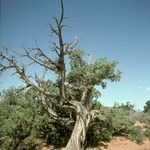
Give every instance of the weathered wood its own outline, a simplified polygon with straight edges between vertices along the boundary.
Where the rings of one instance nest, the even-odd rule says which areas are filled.
[[[67,144],[66,149],[67,150],[79,150],[84,147],[84,143],[86,136],[86,132],[88,128],[90,122],[92,118],[91,112],[89,112],[83,105],[82,106],[80,102],[76,102],[76,108],[78,113],[76,117],[76,120],[75,125],[70,138]]]

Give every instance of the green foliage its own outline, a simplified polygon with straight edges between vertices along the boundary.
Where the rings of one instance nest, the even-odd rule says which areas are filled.
[[[42,107],[41,102],[37,99],[34,98],[39,94],[32,89],[31,89],[27,91],[20,91],[20,89],[17,89],[13,87],[7,90],[6,90],[1,93],[0,102],[0,146],[2,150],[9,149],[36,149],[36,145],[35,140],[38,139],[44,140],[47,143],[52,144],[56,146],[64,146],[68,140],[70,136],[71,132],[69,129],[64,126],[63,126],[51,118],[48,114],[46,110]],[[62,117],[67,117],[69,116],[75,119],[75,117],[71,111],[62,109],[55,106],[53,106],[57,111],[60,115]],[[50,90],[52,87],[56,94],[55,87],[50,81],[48,81],[47,86]]]
[[[66,144],[71,134],[73,128],[71,129],[61,125],[59,122],[53,120],[47,113],[43,108],[38,100],[34,98],[37,94],[34,90],[30,89],[29,91],[19,91],[15,88],[11,88],[6,91],[3,91],[1,95],[0,106],[0,146],[4,149],[36,149],[35,142],[34,144],[35,139],[42,139],[46,142],[53,145],[61,147]],[[86,143],[88,145],[95,145],[101,141],[110,141],[113,136],[124,136],[140,143],[143,139],[143,135],[140,128],[134,126],[136,120],[134,117],[134,113],[132,105],[127,103],[122,105],[116,104],[111,108],[103,107],[101,103],[95,99],[92,103],[92,108],[94,109],[101,110],[101,115],[97,116],[91,123],[89,128],[87,132]],[[68,109],[67,110],[59,108],[58,109],[56,105],[55,108],[61,117],[69,117],[75,120],[75,113]],[[99,95],[95,89],[94,91],[93,97]],[[54,87],[49,81],[49,88]],[[74,125],[73,121],[72,128]]]
[[[144,131],[145,136],[150,139],[150,127],[148,128]]]
[[[144,135],[141,128],[137,127],[135,127],[136,120],[134,116],[134,115],[133,107],[131,107],[132,109],[124,109],[127,108],[123,106],[127,106],[125,105],[123,105],[115,104],[114,107],[110,108],[105,107],[101,107],[102,113],[105,118],[99,117],[101,118],[96,118],[91,124],[91,125],[88,130],[87,135],[87,145],[95,146],[101,141],[109,141],[111,140],[113,136],[123,136],[130,139],[135,141],[138,143],[142,143],[142,142],[144,139]],[[126,105],[128,106],[132,106],[133,105]]]
[[[140,122],[145,124],[146,126],[150,124],[150,113],[148,112],[146,113],[140,112],[137,117]]]
[[[121,108],[125,111],[134,111],[134,105],[129,102],[125,102],[127,103],[121,103],[121,106],[119,103],[115,103],[113,107],[116,108]]]
[[[17,148],[24,140],[30,136],[35,137],[37,136],[35,131],[38,130],[39,126],[42,124],[44,119],[48,120],[43,112],[41,107],[33,98],[33,96],[31,90],[29,94],[29,92],[18,91],[18,89],[12,88],[8,89],[10,90],[4,91],[3,92],[1,97],[0,108],[0,144],[3,150],[4,149],[17,149]]]
[[[106,85],[106,81],[105,83],[104,80],[117,81],[120,79],[120,72],[117,70],[116,69],[117,62],[115,61],[111,61],[106,58],[101,58],[95,61],[94,63],[90,62],[87,61],[83,59],[84,54],[83,51],[82,51],[79,50],[74,52],[74,50],[70,55],[71,62],[70,64],[71,66],[71,70],[68,74],[67,78],[68,82],[79,86],[80,85],[90,86],[101,85],[104,89]]]
[[[129,136],[129,139],[135,141],[139,144],[141,144],[145,138],[144,133],[142,131],[141,127],[136,126],[138,127],[133,126],[135,127],[130,127],[129,133],[131,133],[127,136]]]
[[[145,104],[143,112],[146,112],[144,113],[149,112],[150,112],[150,100],[148,100]]]

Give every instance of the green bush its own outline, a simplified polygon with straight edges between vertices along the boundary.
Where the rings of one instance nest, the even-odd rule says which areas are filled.
[[[33,142],[37,139],[40,139],[49,144],[52,144],[56,146],[63,146],[67,141],[70,136],[71,132],[66,128],[60,125],[59,122],[54,122],[54,120],[47,113],[40,103],[41,102],[34,98],[37,96],[35,91],[31,89],[27,91],[20,91],[20,90],[13,87],[9,88],[11,89],[5,90],[1,93],[0,102],[0,146],[2,150],[9,149],[36,149],[36,144]],[[67,112],[62,110],[56,110],[64,117],[69,115],[69,114],[68,110]],[[74,117],[73,114],[72,117]]]
[[[35,99],[36,93],[35,91],[31,89],[27,91],[19,91],[15,88],[11,88],[1,93],[0,102],[0,146],[2,150],[9,149],[36,149],[36,143],[34,142],[36,139],[40,139],[49,144],[51,144],[57,147],[61,147],[65,145],[70,137],[74,124],[72,121],[72,126],[68,128],[59,124],[59,119],[56,123],[46,112],[39,100]],[[135,112],[133,109],[129,109],[131,105],[128,104],[128,108],[126,105],[121,105],[115,104],[113,108],[103,107],[102,104],[95,100],[92,104],[92,109],[98,109],[101,111],[101,115],[99,115],[91,123],[87,133],[86,141],[86,145],[93,146],[97,144],[101,141],[110,141],[113,136],[124,136],[140,143],[143,139],[143,134],[140,128],[134,126],[136,120],[135,116]],[[54,106],[59,115],[63,117],[71,117],[75,122],[75,117],[74,112],[68,109],[67,111]],[[143,118],[149,117],[149,115],[143,114],[144,116]]]
[[[123,136],[132,140],[137,141],[135,142],[140,143],[144,140],[144,136],[141,128],[135,126],[136,119],[135,118],[133,109],[125,109],[125,107],[116,106],[116,104],[115,103],[115,107],[109,108],[105,107],[102,109],[102,113],[105,117],[105,119],[100,118],[96,118],[93,122],[89,129],[87,133],[87,145],[93,146],[97,145],[100,141],[109,141],[111,140],[113,136]]]
[[[38,102],[34,101],[33,96],[34,95],[31,91],[30,94],[27,90],[27,92],[20,91],[19,93],[18,89],[14,88],[10,88],[9,90],[5,91],[2,92],[0,103],[0,147],[2,147],[2,149],[17,149],[21,143],[23,143],[26,138],[31,137],[33,138],[38,136],[37,133],[39,127],[43,122],[46,118],[45,114],[42,109]]]

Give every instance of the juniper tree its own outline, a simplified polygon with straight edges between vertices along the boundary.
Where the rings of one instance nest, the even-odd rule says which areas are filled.
[[[57,39],[57,42],[52,42],[52,47],[51,51],[54,52],[56,57],[52,58],[47,51],[42,49],[36,43],[36,46],[32,48],[27,48],[23,45],[23,54],[19,54],[15,51],[11,51],[8,47],[2,47],[0,54],[1,63],[0,68],[1,73],[11,68],[14,72],[14,75],[18,75],[25,85],[24,89],[31,88],[38,92],[36,99],[40,100],[43,107],[47,110],[48,114],[52,117],[54,121],[58,122],[67,128],[71,128],[72,132],[71,136],[66,146],[66,150],[79,150],[84,147],[84,143],[86,136],[86,132],[89,126],[91,121],[96,117],[101,115],[101,110],[93,110],[91,104],[94,97],[94,93],[96,86],[106,87],[106,83],[109,79],[112,82],[119,81],[120,77],[120,72],[116,68],[117,62],[109,60],[106,58],[100,58],[92,61],[92,62],[85,58],[84,51],[77,48],[78,41],[67,43],[63,37],[64,21],[64,13],[63,0],[61,0],[61,12],[59,17],[54,17],[54,24],[50,24],[50,29]],[[29,64],[30,66],[35,64],[44,69],[42,78],[39,74],[32,75],[28,73],[27,68]],[[68,109],[74,113],[75,117],[75,121],[70,117],[62,117],[60,113],[55,109],[56,107],[61,109],[68,110]],[[52,80],[52,86],[50,91],[46,84],[46,80],[44,75],[47,74],[47,78],[48,76],[51,81],[51,72],[54,72],[56,80]],[[15,55],[19,55],[22,60],[24,59],[29,60],[24,62],[24,64],[19,63],[19,59]],[[30,64],[26,63],[30,61]],[[74,125],[72,129],[72,124]]]

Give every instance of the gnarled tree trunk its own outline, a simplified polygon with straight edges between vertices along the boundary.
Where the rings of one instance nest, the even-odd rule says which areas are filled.
[[[83,148],[86,136],[86,132],[88,128],[90,122],[92,118],[91,112],[87,110],[84,106],[79,103],[76,104],[77,112],[78,114],[77,115],[75,125],[70,138],[67,144],[66,149],[67,150],[81,150],[79,149]]]

